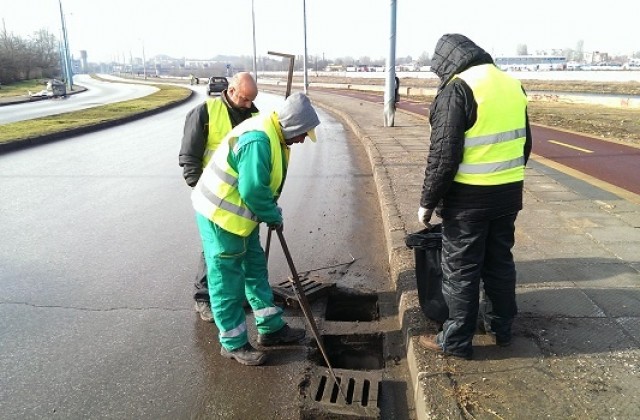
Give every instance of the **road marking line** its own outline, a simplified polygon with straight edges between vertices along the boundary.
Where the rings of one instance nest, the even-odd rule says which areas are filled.
[[[587,153],[593,153],[593,151],[564,143],[558,141],[552,140],[548,140],[549,143],[557,144],[558,145],[573,149]]]
[[[640,205],[640,195],[624,189],[569,167],[531,152],[531,156],[530,158],[546,166],[550,167],[568,175],[586,182],[598,188],[605,190],[633,203]]]

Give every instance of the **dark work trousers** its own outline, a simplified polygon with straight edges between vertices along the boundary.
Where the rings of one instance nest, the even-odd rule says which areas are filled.
[[[204,252],[202,252],[200,258],[198,266],[198,270],[196,274],[194,286],[195,287],[194,298],[195,301],[201,301],[210,302],[210,298],[208,288],[207,273],[207,269],[204,257]]]
[[[491,220],[477,221],[443,220],[442,266],[443,270],[443,294],[449,309],[449,318],[445,322],[437,340],[445,353],[466,357],[472,356],[472,341],[477,325],[479,305],[480,282],[484,282],[484,291],[488,301],[483,320],[498,339],[507,340],[511,338],[511,327],[517,308],[515,296],[516,272],[511,250],[514,244],[514,234],[517,213]]]

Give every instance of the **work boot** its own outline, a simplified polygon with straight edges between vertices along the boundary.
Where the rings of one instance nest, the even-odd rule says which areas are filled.
[[[511,344],[511,337],[509,336],[502,337],[496,335],[495,338],[496,345],[502,347],[509,347]]]
[[[304,329],[290,328],[286,323],[281,329],[275,332],[267,334],[258,334],[258,343],[263,346],[271,346],[281,344],[292,344],[297,343],[305,337],[306,333]]]
[[[244,365],[253,366],[260,365],[266,362],[267,354],[254,348],[251,344],[247,342],[246,344],[239,348],[232,350],[228,350],[221,346],[221,355],[226,358],[235,359],[239,363]]]
[[[195,311],[199,313],[201,319],[206,322],[213,322],[213,317],[211,309],[210,303],[205,301],[196,301],[195,304]]]
[[[449,357],[453,357],[466,360],[470,360],[472,359],[471,355],[460,355],[449,353],[444,352],[441,346],[437,343],[436,339],[436,335],[424,335],[419,338],[418,342],[421,347],[425,349],[444,356]]]

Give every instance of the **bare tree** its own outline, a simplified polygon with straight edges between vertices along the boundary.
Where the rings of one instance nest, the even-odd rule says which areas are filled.
[[[32,36],[27,39],[8,33],[4,27],[0,33],[0,62],[3,64],[0,67],[0,80],[5,83],[38,77],[51,77],[59,74],[59,57],[56,38],[45,29],[38,31]]]
[[[428,52],[424,51],[423,51],[419,57],[418,60],[418,64],[421,66],[425,66],[430,64],[431,62],[430,56]]]
[[[516,54],[519,55],[528,55],[528,49],[526,44],[518,44],[516,48]]]
[[[367,65],[367,66],[371,64],[371,58],[368,56],[361,56],[358,61],[359,61],[359,63],[363,65]]]
[[[23,43],[21,39],[6,31],[5,27],[0,34],[0,60],[3,64],[0,68],[0,80],[4,83],[8,83],[20,80],[20,58],[21,52],[24,48]]]
[[[576,48],[574,53],[573,60],[577,61],[581,61],[580,62],[584,60],[584,42],[583,40],[579,40],[576,45]]]

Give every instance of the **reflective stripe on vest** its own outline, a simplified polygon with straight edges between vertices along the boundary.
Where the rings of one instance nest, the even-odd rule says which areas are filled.
[[[472,185],[500,185],[524,180],[524,146],[526,138],[526,113],[527,99],[518,80],[509,76],[493,65],[487,64],[473,67],[455,76],[464,80],[473,92],[474,98],[478,106],[476,123],[465,134],[463,158],[454,180],[460,183]]]
[[[270,188],[274,196],[277,197],[284,178],[283,148],[284,158],[288,162],[288,147],[281,142],[282,135],[276,113],[270,116],[258,116],[247,120],[236,127],[225,137],[202,174],[200,179],[192,193],[192,202],[195,210],[222,228],[237,235],[246,237],[257,227],[259,220],[249,209],[241,197],[237,187],[238,173],[229,165],[228,160],[241,135],[250,131],[263,131],[268,137],[270,142],[271,156],[271,167]]]
[[[203,169],[207,164],[211,158],[211,157],[226,135],[231,131],[232,127],[227,108],[222,99],[218,98],[206,100],[209,121],[208,126],[208,132],[203,159]]]

